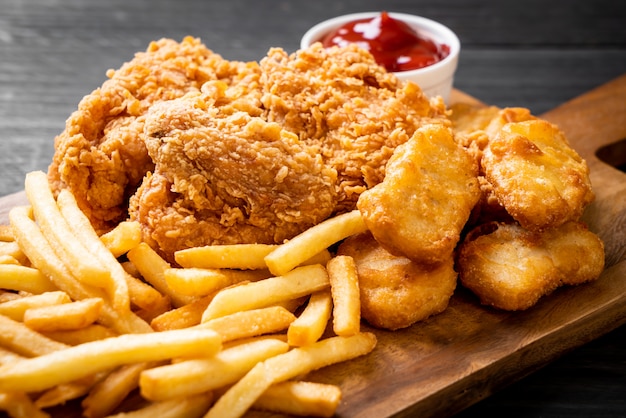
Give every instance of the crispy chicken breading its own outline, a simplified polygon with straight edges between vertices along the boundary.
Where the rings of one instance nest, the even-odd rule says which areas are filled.
[[[414,83],[403,84],[376,64],[367,52],[355,47],[325,49],[317,45],[290,55],[274,47],[258,65],[249,64],[240,82],[208,81],[200,92],[153,105],[145,117],[143,138],[155,168],[131,199],[130,216],[141,223],[148,241],[170,261],[174,251],[193,246],[226,243],[280,243],[332,215],[354,210],[359,193],[383,180],[387,161],[396,147],[407,140],[424,123],[449,124],[442,101],[428,99]]]
[[[463,229],[480,194],[477,176],[478,170],[474,161],[462,146],[455,142],[451,128],[438,124],[424,126],[416,131],[409,141],[397,147],[386,167],[386,177],[382,182],[361,194],[357,205],[368,228],[380,244],[395,255],[403,255],[419,263],[438,263],[451,257]]]
[[[261,61],[246,63],[226,60],[205,47],[198,39],[186,38],[180,43],[165,39],[153,43],[118,70],[108,72],[109,80],[82,100],[77,111],[68,119],[65,131],[56,138],[56,152],[48,174],[54,190],[69,188],[98,231],[103,233],[128,216],[141,222],[148,241],[163,255],[171,259],[173,251],[195,245],[225,242],[281,242],[329,216],[354,209],[360,193],[383,180],[387,160],[399,144],[403,143],[424,123],[450,124],[441,98],[428,99],[416,84],[402,83],[376,63],[370,53],[355,46],[327,49],[318,44],[290,55],[280,48],[272,48]]]
[[[457,261],[461,283],[478,296],[482,304],[489,305],[505,310],[523,310],[535,305],[538,300],[563,285],[576,285],[597,279],[604,268],[604,247],[602,241],[583,224],[577,221],[571,221],[557,227],[539,231],[529,231],[516,224],[488,223],[480,226],[470,232],[459,248]]]
[[[386,163],[397,146],[407,141],[420,126],[429,123],[449,124],[444,103],[439,98],[428,100],[418,86],[412,83],[400,83],[396,77],[377,64],[370,54],[354,45],[344,48],[323,48],[321,44],[316,44],[309,48],[288,56],[282,49],[272,49],[261,62],[264,87],[263,104],[267,112],[266,120],[278,122],[320,152],[326,162],[338,171],[338,213],[352,210],[361,192],[384,179]]]
[[[154,174],[146,179],[131,200],[130,215],[144,225],[145,237],[153,246],[170,255],[179,249],[202,245],[246,243],[277,243],[289,238],[327,218],[336,207],[336,171],[325,164],[320,156],[277,123],[271,123],[242,111],[226,112],[206,102],[205,96],[197,96],[156,105],[150,110],[145,125],[147,149],[156,165]]]
[[[198,91],[206,81],[218,79],[228,82],[239,73],[244,64],[225,60],[208,49],[199,40],[189,37],[180,43],[167,39],[152,42],[145,52],[137,53],[133,59],[115,71],[111,70],[106,74],[109,78],[102,86],[84,97],[79,104],[77,109],[67,120],[65,130],[55,138],[55,153],[48,171],[51,185],[55,191],[65,188],[71,189],[79,204],[99,233],[108,230],[127,217],[127,203],[147,172],[153,169],[154,165],[146,150],[142,137],[145,112],[155,103],[181,97],[190,91]]]
[[[440,263],[433,265],[426,265],[414,262],[405,257],[392,255],[380,245],[368,231],[348,238],[338,247],[338,254],[352,256],[355,262],[359,279],[359,283],[362,317],[373,326],[391,330],[405,328],[416,322],[424,320],[445,310],[456,288],[457,277],[452,256]]]

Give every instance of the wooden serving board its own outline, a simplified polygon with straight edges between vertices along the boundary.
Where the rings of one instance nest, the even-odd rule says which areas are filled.
[[[568,351],[592,340],[626,323],[626,174],[606,163],[596,156],[597,151],[616,165],[626,163],[626,145],[618,142],[626,138],[626,74],[541,116],[557,124],[566,134],[573,146],[589,163],[596,199],[583,216],[592,230],[600,235],[606,246],[606,268],[599,280],[592,283],[558,290],[527,311],[514,313],[499,311],[479,305],[475,297],[461,288],[457,289],[448,309],[441,314],[404,330],[393,332],[371,330],[378,336],[378,344],[373,353],[361,358],[314,372],[308,378],[315,381],[339,384],[343,391],[343,399],[337,415],[341,417],[361,418],[449,416],[488,396],[495,391],[529,374]],[[0,222],[6,223],[8,209],[26,201],[23,192],[0,199]],[[54,416],[80,416],[77,403],[57,411]],[[460,92],[454,91],[452,101],[476,101]]]

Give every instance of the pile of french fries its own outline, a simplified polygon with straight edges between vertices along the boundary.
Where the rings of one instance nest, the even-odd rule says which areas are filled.
[[[49,417],[48,408],[73,400],[80,403],[84,417],[239,417],[254,409],[299,416],[333,416],[341,400],[340,387],[303,380],[310,371],[370,353],[377,343],[374,334],[361,331],[359,290],[354,260],[345,256],[331,257],[327,248],[347,237],[366,229],[358,211],[331,218],[281,245],[235,245],[192,248],[175,253],[177,267],[170,265],[143,241],[138,223],[122,222],[113,230],[99,237],[71,193],[62,190],[55,199],[44,172],[38,171],[27,174],[25,188],[29,205],[12,208],[9,214],[10,225],[0,226],[0,409],[15,418]],[[133,393],[141,395],[131,412],[120,407]]]

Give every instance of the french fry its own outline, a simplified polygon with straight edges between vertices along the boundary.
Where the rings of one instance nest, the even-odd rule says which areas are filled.
[[[323,249],[323,250],[301,263],[300,265],[308,265],[317,264],[326,265],[328,261],[333,257],[328,249]]]
[[[237,270],[221,268],[190,268],[170,268],[165,270],[164,275],[166,283],[172,291],[182,295],[195,296],[204,296],[229,286],[245,281],[257,281],[271,276],[266,269],[260,270]]]
[[[293,313],[294,313],[303,305],[306,303],[309,297],[307,295],[299,298],[281,301],[275,304],[275,306],[280,306],[284,308]]]
[[[92,387],[88,395],[83,399],[82,404],[84,411],[83,415],[88,418],[97,418],[104,417],[112,413],[123,401],[128,395],[132,391],[138,387],[140,373],[156,364],[143,362],[123,366],[108,374],[107,376]]]
[[[14,256],[5,254],[0,254],[0,264],[1,264],[23,265]]]
[[[302,416],[329,417],[333,417],[340,402],[342,395],[340,387],[334,385],[303,381],[287,381],[272,385],[260,396],[252,406],[253,409],[257,409],[289,415]]]
[[[10,242],[14,241],[14,237],[13,235],[12,228],[8,225],[3,224],[1,225],[0,226],[0,242]]]
[[[26,292],[36,294],[58,290],[56,286],[43,274],[38,269],[15,264],[0,264],[0,288]]]
[[[196,298],[192,296],[181,295],[173,291],[168,285],[165,279],[165,271],[171,268],[170,264],[159,255],[147,243],[143,242],[130,250],[127,254],[128,258],[138,270],[146,281],[148,282],[163,295],[167,295],[170,299],[174,307],[180,307],[193,302]]]
[[[27,357],[31,357],[43,355],[68,348],[69,346],[50,339],[37,332],[32,330],[22,323],[13,320],[0,314],[0,328],[3,332],[0,332],[0,346],[3,346],[20,355]]]
[[[52,306],[71,302],[71,300],[65,292],[59,291],[50,291],[44,293],[27,296],[14,300],[5,302],[0,304],[0,314],[8,317],[16,321],[23,321],[24,314],[28,309],[46,306]]]
[[[360,356],[370,353],[376,346],[376,336],[368,332],[361,333],[347,337],[338,336],[324,339],[310,345],[293,349],[286,353],[272,358],[265,361],[273,377],[274,383],[285,381],[321,368],[333,364],[353,359]]]
[[[273,383],[271,374],[264,361],[255,365],[247,374],[225,392],[215,403],[204,416],[204,418],[237,418],[243,416],[245,413],[254,403]]]
[[[108,280],[107,284],[103,286],[111,298],[114,308],[122,312],[130,311],[130,301],[128,285],[126,279],[126,273],[115,257],[111,253],[102,242],[87,217],[79,207],[72,193],[67,189],[63,189],[58,193],[57,202],[61,215],[66,220],[69,227],[79,243],[99,262],[104,266],[108,273]]]
[[[0,365],[17,361],[24,359],[24,357],[6,348],[0,346]]]
[[[175,253],[175,261],[180,265],[185,268],[226,269],[267,269],[264,258],[279,246],[276,245],[264,244],[236,244],[234,245],[211,245],[180,250]]]
[[[150,369],[141,373],[140,380],[140,387],[142,396],[153,401],[160,401],[178,397],[188,396],[223,387],[234,383],[242,377],[259,362],[288,351],[289,347],[287,343],[273,338],[262,338],[249,340],[224,349],[212,357],[208,358],[188,360]]]
[[[61,213],[50,188],[46,174],[41,171],[33,171],[26,174],[25,189],[26,193],[33,210],[35,218],[47,240],[50,242],[51,246],[58,255],[60,260],[71,270],[79,281],[89,285],[106,289],[112,299],[115,295],[110,272],[100,264],[90,252],[76,238],[70,226]]]
[[[14,207],[9,214],[10,224],[4,242],[0,226],[0,245],[7,245],[7,264],[0,263],[0,289],[4,265],[33,276],[31,289],[5,287],[33,294],[0,303],[0,345],[9,348],[0,351],[0,397],[9,392],[25,395],[35,412],[85,395],[83,415],[89,418],[104,417],[119,407],[132,391],[139,386],[142,396],[153,403],[135,411],[122,412],[117,417],[200,416],[210,408],[213,390],[222,395],[205,417],[239,417],[252,407],[283,414],[333,415],[342,396],[338,387],[307,382],[284,382],[311,371],[370,352],[377,342],[373,334],[360,332],[360,307],[356,269],[351,269],[347,257],[332,258],[328,247],[366,228],[358,210],[331,218],[281,245],[249,244],[197,247],[175,253],[176,260],[183,268],[173,267],[141,239],[141,226],[135,222],[122,222],[114,230],[99,237],[69,191],[63,189],[55,200],[43,171],[28,174],[25,188],[32,207]],[[321,340],[332,313],[335,337]],[[117,258],[125,254],[137,275],[133,276]],[[308,303],[297,318],[292,312],[308,298]],[[33,404],[26,393],[38,394]],[[24,322],[20,323],[3,316],[2,312]],[[283,335],[262,336],[283,331]]]
[[[221,337],[212,330],[175,330],[146,334],[130,334],[82,344],[21,361],[17,363],[0,366],[0,391],[13,390],[17,391],[34,392],[48,389],[56,385],[66,383],[126,364],[155,361],[188,356],[210,356],[221,350]]]
[[[53,250],[36,223],[30,217],[30,208],[23,206],[19,206],[11,209],[9,213],[9,218],[17,242],[36,268],[48,278],[60,290],[64,291],[74,300],[80,300],[93,297],[105,298],[106,296],[103,290],[80,283],[61,261]],[[122,314],[107,303],[102,308],[100,322],[120,333],[145,333],[154,331],[147,323],[131,312]]]
[[[171,310],[172,309],[171,304],[169,298],[165,296],[160,299],[160,305],[155,305],[148,309],[139,308],[134,311],[137,316],[138,316],[148,323],[157,317]]]
[[[20,293],[16,293],[9,291],[0,290],[0,303],[4,303],[10,301],[16,300],[21,298],[26,296]]]
[[[209,408],[214,396],[210,393],[205,393],[181,399],[175,399],[167,401],[153,403],[135,411],[125,412],[109,416],[108,418],[152,418],[156,417],[163,418],[179,418],[200,417]]]
[[[141,279],[141,274],[137,269],[130,261],[126,260],[127,261],[121,261],[120,263],[126,272],[131,276],[137,279]]]
[[[150,285],[131,275],[124,269],[125,273],[125,277],[127,284],[131,303],[147,312],[164,312],[171,308],[170,300],[169,297],[163,295]]]
[[[205,418],[234,418],[242,416],[272,384],[282,382],[326,366],[358,357],[366,354],[372,351],[376,344],[376,336],[371,333],[361,333],[348,337],[338,336],[322,340],[308,346],[296,348],[259,363],[221,396],[205,416]]]
[[[91,388],[101,376],[99,375],[89,377],[73,382],[66,383],[55,386],[42,393],[35,401],[35,405],[42,409],[64,404],[68,401],[81,397],[87,394]]]
[[[93,324],[83,328],[59,331],[38,331],[43,335],[53,340],[72,346],[82,344],[88,342],[100,340],[117,336],[118,334],[109,328],[98,324]]]
[[[8,256],[18,261],[18,263],[23,265],[27,263],[27,259],[26,257],[19,247],[17,243],[13,241],[7,242],[0,241],[0,255],[4,256],[4,257]]]
[[[271,306],[269,307],[236,312],[228,315],[212,319],[202,323],[195,328],[210,329],[221,335],[223,342],[231,341],[239,339],[274,333],[287,329],[296,318],[293,314],[284,308],[279,306]]]
[[[290,325],[287,333],[289,346],[303,346],[311,344],[317,341],[321,337],[325,330],[331,315],[332,305],[332,301],[330,291],[324,290],[312,294],[306,306],[302,312]]]
[[[312,265],[300,267],[284,275],[225,289],[219,292],[213,299],[203,314],[202,322],[239,311],[248,310],[272,305],[284,300],[294,299],[329,287],[328,275],[324,267],[320,265]]]
[[[26,394],[22,392],[0,392],[0,410],[6,411],[11,418],[50,418],[50,415],[38,408]]]
[[[118,258],[140,243],[142,242],[142,236],[141,227],[139,223],[135,221],[123,221],[118,224],[110,231],[104,234],[99,237],[102,242],[115,258]]]
[[[353,258],[349,256],[336,256],[329,261],[327,266],[331,287],[331,291],[333,302],[333,329],[336,334],[342,336],[348,336],[356,334],[360,331],[361,312],[360,301],[360,293],[356,265]]]
[[[168,311],[154,318],[150,323],[152,327],[155,331],[161,331],[186,328],[200,324],[203,313],[206,309],[214,296],[214,293],[200,298],[186,305]]]
[[[92,324],[97,320],[100,314],[104,301],[99,298],[88,298],[82,300],[58,305],[44,306],[28,309],[24,314],[24,324],[34,330],[42,332],[49,331],[59,331],[80,329]]]
[[[283,275],[297,266],[336,243],[350,236],[364,231],[367,229],[358,209],[328,219],[306,230],[285,243],[280,245],[273,251],[265,257],[265,261],[270,271],[276,275]]]

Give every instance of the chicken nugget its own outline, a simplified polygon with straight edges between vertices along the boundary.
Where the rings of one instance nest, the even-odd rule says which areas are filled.
[[[585,161],[570,146],[564,134],[556,125],[540,119],[532,119],[524,121],[504,124],[495,136],[491,138],[482,158],[481,163],[486,179],[493,187],[494,196],[510,215],[526,229],[537,230],[559,226],[569,221],[579,219],[587,205],[593,201],[594,197],[589,176],[589,169]]]
[[[393,330],[404,328],[444,311],[447,307],[456,287],[457,275],[454,269],[452,257],[435,265],[427,265],[416,263],[403,256],[395,256],[384,249],[368,231],[348,238],[338,247],[338,254],[352,256],[356,264],[359,281],[361,304],[361,316],[371,325],[378,328]]]
[[[437,124],[430,124],[418,129],[409,141],[397,147],[386,167],[386,175],[383,182],[362,193],[357,204],[367,226],[379,243],[393,255],[403,255],[419,263],[440,263],[450,258],[460,238],[460,234],[480,196],[476,163],[463,147],[456,143],[450,128]]]
[[[525,310],[535,305],[540,298],[549,294],[562,285],[575,285],[597,279],[604,268],[604,245],[598,236],[589,230],[583,223],[571,221],[560,226],[542,231],[529,231],[517,224],[490,223],[481,225],[470,232],[459,247],[457,259],[457,267],[461,284],[477,295],[482,304],[510,311]]]

